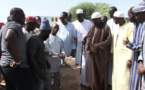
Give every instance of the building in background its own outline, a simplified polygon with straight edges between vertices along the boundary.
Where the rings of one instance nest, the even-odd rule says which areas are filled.
[[[40,16],[42,21],[43,18],[47,18],[49,21],[49,22],[51,26],[53,23],[59,23],[60,21],[58,16]]]

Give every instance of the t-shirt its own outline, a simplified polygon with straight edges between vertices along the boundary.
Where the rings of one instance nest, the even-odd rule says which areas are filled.
[[[5,40],[4,40],[6,33],[8,29],[12,29],[15,30],[18,36],[17,42],[18,48],[17,46],[18,50],[18,57],[21,61],[20,67],[23,68],[27,68],[29,67],[27,62],[26,49],[26,39],[22,31],[22,25],[14,21],[9,21],[11,22],[7,22],[5,26],[3,26],[0,32],[0,35],[1,39],[0,38],[1,46],[1,56],[0,65],[3,67],[9,66],[10,62],[10,61],[14,60],[13,58],[7,49],[5,45]]]
[[[47,71],[47,61],[48,63],[47,59],[45,51],[44,52],[45,48],[43,42],[38,36],[31,36],[28,41],[27,44],[27,52],[34,52],[35,53],[34,56],[35,59],[39,69],[40,69],[42,73],[47,73],[48,69]],[[31,62],[31,60],[28,61]]]

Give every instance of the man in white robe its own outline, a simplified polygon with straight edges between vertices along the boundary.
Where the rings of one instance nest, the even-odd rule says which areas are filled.
[[[62,39],[63,43],[64,50],[68,57],[71,56],[72,51],[75,49],[76,49],[76,45],[73,41],[76,36],[76,33],[74,29],[74,25],[69,22],[68,22],[67,18],[68,16],[67,12],[62,12],[59,18],[61,22],[60,24],[59,22],[59,29],[58,34],[57,32],[58,37]]]
[[[50,52],[49,53],[47,56],[47,58],[51,66],[51,69],[50,67],[48,78],[49,76],[49,84],[51,83],[52,77],[53,75],[54,77],[54,90],[60,90],[60,80],[61,82],[60,77],[60,72],[61,58],[65,58],[66,57],[63,47],[63,41],[56,35],[59,29],[59,28],[58,24],[54,23],[52,26],[51,33],[49,36],[49,38],[44,42],[45,46],[45,48],[46,52]],[[53,90],[51,84],[49,87],[49,90]]]
[[[117,8],[115,7],[114,6],[110,7],[109,11],[110,19],[107,21],[107,25],[110,27],[111,33],[113,37],[113,31],[114,31],[114,28],[116,24],[115,23],[113,19],[113,15],[115,11],[117,11]],[[111,89],[112,86],[112,60],[109,61],[108,84],[109,85],[109,89]],[[112,59],[111,57],[110,59]],[[111,56],[112,57],[112,56]]]
[[[77,20],[73,22],[73,24],[77,33],[77,37],[76,42],[77,42],[76,57],[76,64],[82,65],[81,66],[81,84],[87,86],[88,86],[87,81],[87,74],[86,76],[87,72],[87,69],[88,55],[85,51],[84,49],[85,45],[85,43],[82,44],[82,43],[87,35],[91,27],[92,22],[91,24],[90,20],[84,19],[83,15],[83,11],[82,9],[78,9],[76,12]]]
[[[133,37],[135,29],[135,26],[131,23],[125,22],[124,17],[124,13],[121,11],[117,11],[114,13],[114,17],[113,17],[116,24],[117,24],[114,30],[114,34],[113,39],[114,39],[113,44],[113,65],[112,82],[112,90],[129,90],[129,86],[130,72],[131,63],[130,63],[132,59],[132,51],[126,47],[126,44],[124,44],[124,41],[129,40],[131,42],[133,42]]]

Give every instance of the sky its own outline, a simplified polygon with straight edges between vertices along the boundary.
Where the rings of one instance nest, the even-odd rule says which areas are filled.
[[[68,12],[70,8],[71,8],[79,4],[84,2],[99,3],[106,3],[112,5],[110,6],[115,6],[120,10],[124,11],[126,17],[127,15],[127,13],[130,7],[134,6],[138,4],[144,0],[0,0],[0,22],[6,22],[9,15],[10,10],[14,7],[18,7],[23,9],[26,16],[26,17],[29,16],[59,16],[62,11],[64,11]]]

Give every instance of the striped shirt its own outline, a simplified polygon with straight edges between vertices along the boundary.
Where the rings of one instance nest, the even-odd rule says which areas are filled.
[[[142,38],[141,40],[142,36],[143,30],[143,23],[142,23],[138,25],[136,25],[136,28],[134,36],[134,42],[132,43],[129,42],[127,45],[127,47],[131,49],[132,51],[133,49],[132,63],[131,73],[130,78],[130,90],[140,90],[140,82],[141,76],[137,74],[139,73],[136,72],[138,65],[138,57],[140,53],[141,49],[141,44],[142,46],[141,42]]]

